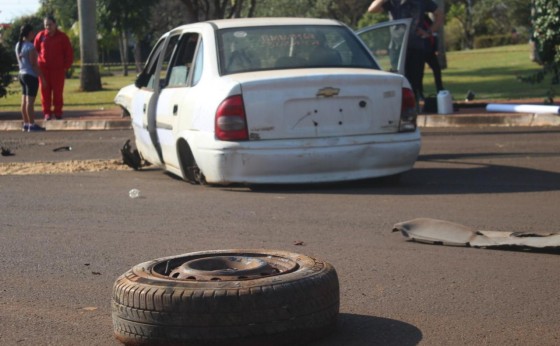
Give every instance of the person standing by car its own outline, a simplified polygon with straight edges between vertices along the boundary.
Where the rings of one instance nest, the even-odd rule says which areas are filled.
[[[44,76],[45,83],[40,83],[41,90],[42,106],[45,120],[50,120],[53,115],[58,119],[62,119],[63,97],[63,92],[66,75],[66,71],[70,68],[73,62],[73,50],[69,39],[67,35],[58,29],[55,19],[51,16],[47,16],[44,20],[44,30],[39,33],[35,39],[34,44],[39,55],[38,60],[38,64]]]
[[[35,35],[31,24],[26,24],[20,28],[19,40],[15,47],[15,52],[19,68],[18,79],[22,87],[22,98],[21,109],[23,121],[22,131],[27,132],[44,131],[44,128],[36,124],[35,125],[34,106],[35,99],[38,92],[39,84],[39,78],[43,79],[43,75],[38,66],[37,61],[37,52],[32,42]]]
[[[424,39],[430,36],[432,32],[438,31],[443,23],[443,10],[432,0],[374,0],[368,8],[368,12],[375,13],[384,11],[388,11],[392,20],[411,18],[412,20],[406,55],[405,76],[409,81],[418,100],[420,96],[425,58],[425,44]],[[422,27],[425,13],[433,13],[434,18],[432,26],[426,29]]]
[[[442,71],[441,67],[439,63],[438,54],[438,36],[435,32],[430,35],[424,38],[425,46],[425,61],[431,69],[433,74],[437,92],[444,90],[442,79]],[[429,16],[425,14],[423,26],[424,30],[428,30],[432,26],[433,22]],[[419,95],[420,99],[424,99],[423,90],[423,83],[419,86],[421,87]],[[422,69],[422,81],[424,74],[424,69]]]

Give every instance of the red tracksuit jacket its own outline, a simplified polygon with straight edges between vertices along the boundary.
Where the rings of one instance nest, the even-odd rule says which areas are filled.
[[[34,41],[35,47],[38,53],[38,64],[40,68],[54,70],[67,70],[71,67],[74,58],[73,51],[70,41],[67,35],[61,31],[57,30],[53,36],[49,36],[47,31],[45,30],[38,33]]]

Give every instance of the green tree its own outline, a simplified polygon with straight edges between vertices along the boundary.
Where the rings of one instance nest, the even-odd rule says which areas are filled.
[[[119,50],[121,53],[121,60],[124,70],[124,75],[128,76],[129,49],[130,39],[132,38],[139,44],[150,29],[150,25],[146,25],[147,19],[146,14],[150,13],[151,9],[155,2],[151,0],[98,0],[99,22],[106,33],[115,30],[119,33]],[[141,63],[137,60],[137,69]]]
[[[187,8],[188,12],[191,16],[190,21],[195,22],[216,19],[233,18],[250,17],[254,17],[257,6],[257,0],[216,0],[212,1],[204,0],[180,0]]]
[[[558,5],[558,0],[534,0],[534,6],[535,10],[533,19],[534,37],[537,42],[537,47],[541,62],[554,68],[558,68],[560,64],[560,8]]]
[[[11,27],[7,29],[2,33],[3,45],[10,50],[14,48],[16,44],[19,40],[20,28],[26,24],[30,24],[33,28],[35,32],[37,32],[43,29],[43,20],[41,16],[35,15],[29,16],[23,16],[15,19],[12,23]]]
[[[40,0],[41,5],[39,10],[37,14],[42,18],[47,15],[51,15],[55,17],[58,26],[62,28],[65,31],[69,30],[78,20],[78,6],[76,0]]]
[[[543,69],[532,76],[525,78],[521,78],[522,81],[532,83],[538,83],[542,82],[547,74],[552,73],[551,85],[545,102],[552,103],[555,92],[553,86],[560,82],[559,72],[560,64],[560,9],[558,5],[558,0],[533,0],[532,4],[533,36],[538,56],[537,62],[543,65]]]
[[[445,4],[448,11],[446,17],[447,23],[450,27],[457,26],[461,28],[460,41],[458,45],[460,49],[473,49],[476,36],[487,35],[506,35],[512,32],[528,31],[529,25],[529,16],[530,4],[525,0],[446,0]],[[458,36],[454,33],[450,34],[454,36]]]
[[[11,84],[12,78],[10,74],[12,67],[15,62],[15,54],[12,49],[8,49],[2,45],[0,45],[0,59],[3,63],[0,66],[0,98],[7,96],[7,87]]]

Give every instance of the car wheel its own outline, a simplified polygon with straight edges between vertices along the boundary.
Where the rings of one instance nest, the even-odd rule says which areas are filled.
[[[205,185],[206,181],[204,175],[199,168],[194,157],[190,148],[187,143],[183,141],[179,146],[179,155],[180,161],[182,168],[183,174],[186,181],[192,184],[196,184]]]
[[[334,328],[339,310],[339,286],[336,271],[329,263],[308,256],[282,251],[244,250],[228,250],[205,251],[158,259],[137,265],[118,278],[113,286],[112,313],[114,330],[116,338],[127,345],[182,345],[186,344],[205,345],[289,345],[306,343],[324,336]]]

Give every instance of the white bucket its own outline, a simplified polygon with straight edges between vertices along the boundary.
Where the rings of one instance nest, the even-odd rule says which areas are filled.
[[[453,110],[452,97],[450,92],[446,90],[442,90],[438,92],[437,97],[437,104],[438,114],[452,114]]]

